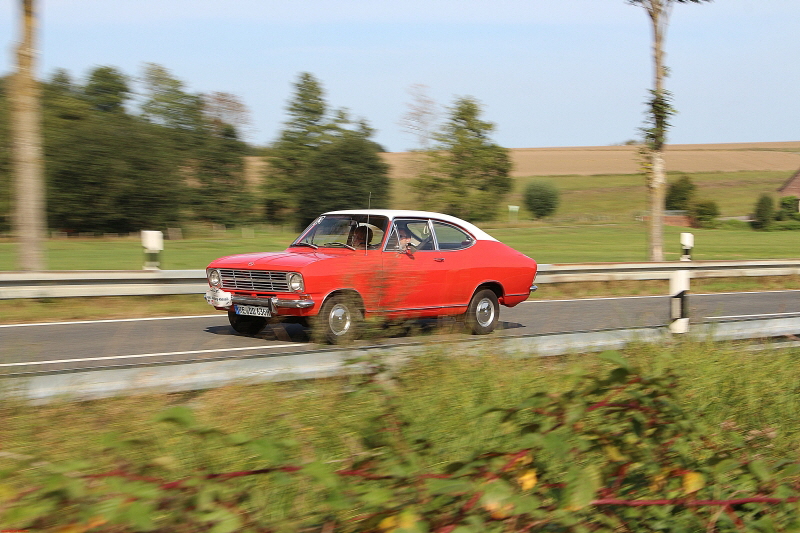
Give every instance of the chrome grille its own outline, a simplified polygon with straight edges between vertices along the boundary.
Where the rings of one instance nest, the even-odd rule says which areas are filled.
[[[290,292],[289,290],[286,272],[278,271],[270,271],[227,269],[219,269],[222,282],[222,287],[225,289],[255,291],[258,292]]]

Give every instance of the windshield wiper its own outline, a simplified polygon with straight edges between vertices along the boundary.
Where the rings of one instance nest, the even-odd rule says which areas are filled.
[[[297,242],[292,245],[293,246],[306,246],[311,247],[316,250],[316,249],[320,248],[318,246],[311,243],[305,242]]]
[[[322,245],[324,247],[345,247],[351,249],[351,250],[355,250],[356,248],[348,244],[340,242],[329,242]]]

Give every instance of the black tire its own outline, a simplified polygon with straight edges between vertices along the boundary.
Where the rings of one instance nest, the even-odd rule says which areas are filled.
[[[317,340],[334,344],[341,344],[351,342],[357,338],[364,318],[356,297],[340,294],[332,297],[325,301],[318,315],[313,321],[314,336]]]
[[[228,316],[231,327],[238,333],[248,335],[255,335],[261,331],[266,325],[267,319],[263,317],[237,315],[234,311],[228,311]]]
[[[497,296],[491,289],[484,289],[477,292],[471,300],[467,311],[465,315],[465,322],[466,326],[473,334],[480,335],[491,333],[496,327],[499,319],[499,305]]]

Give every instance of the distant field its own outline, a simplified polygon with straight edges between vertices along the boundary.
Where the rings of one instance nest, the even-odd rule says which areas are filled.
[[[557,215],[580,215],[630,216],[646,210],[647,196],[644,178],[639,172],[638,148],[634,146],[512,149],[514,188],[506,203],[513,205],[522,205],[521,193],[531,179],[551,180],[562,192],[562,203]],[[737,216],[749,214],[757,197],[762,193],[777,194],[776,189],[800,167],[800,142],[780,143],[749,143],[702,145],[676,145],[668,147],[666,155],[667,168],[672,180],[685,173],[699,186],[698,197],[716,200],[724,216]],[[414,176],[415,160],[420,156],[412,153],[390,153],[383,156],[392,166],[393,202],[397,208],[414,208],[416,203],[408,182]]]
[[[800,167],[800,141],[795,142],[671,145],[666,148],[666,164],[669,171],[691,172],[782,171],[797,171]],[[619,174],[637,174],[640,168],[637,146],[605,146],[601,147],[534,148],[511,149],[515,177],[534,176]],[[414,153],[386,153],[383,158],[392,166],[392,178],[407,179],[413,172]]]

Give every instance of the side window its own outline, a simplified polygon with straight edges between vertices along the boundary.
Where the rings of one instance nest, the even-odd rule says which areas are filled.
[[[466,248],[470,246],[474,243],[474,239],[464,231],[454,226],[440,222],[434,221],[433,223],[434,229],[440,250],[457,250]]]
[[[394,227],[391,232],[385,246],[384,250],[398,250],[408,245],[412,245],[417,251],[430,251],[435,249],[435,242],[429,226],[428,220],[412,219],[399,219],[395,220]]]

